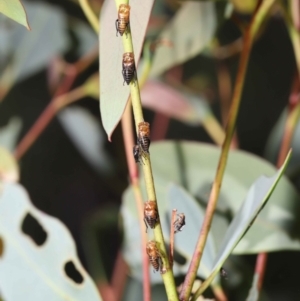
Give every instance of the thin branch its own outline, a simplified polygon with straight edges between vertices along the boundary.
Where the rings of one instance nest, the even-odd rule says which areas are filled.
[[[275,0],[265,0],[256,12],[255,12],[249,27],[246,31],[244,37],[244,47],[242,51],[237,76],[233,96],[233,98],[229,114],[229,118],[226,130],[226,135],[219,161],[217,170],[206,211],[206,213],[192,260],[187,274],[184,283],[180,296],[180,301],[185,301],[189,300],[193,284],[195,280],[202,256],[204,247],[207,239],[208,233],[210,229],[213,216],[216,207],[225,170],[232,137],[234,133],[244,83],[253,39],[269,9]],[[202,285],[191,300],[195,300],[210,283],[206,282],[206,287]]]
[[[177,209],[173,209],[172,212],[171,220],[170,231],[170,245],[169,256],[169,260],[171,268],[173,267],[174,249],[174,235],[175,237],[174,228],[174,224],[176,219]]]
[[[172,271],[170,267],[166,250],[164,240],[161,224],[157,222],[154,231],[155,240],[158,246],[159,246],[159,250],[162,256],[163,265],[166,272],[162,274],[162,276],[165,286],[168,300],[177,301],[178,299],[174,278]],[[141,103],[140,90],[139,84],[137,79],[130,82],[130,86],[132,105],[135,122],[136,131],[138,134],[138,127],[139,123],[144,122],[142,107]],[[151,161],[149,154],[144,161],[144,164],[142,164],[143,171],[148,200],[157,201],[154,184],[152,172]],[[129,31],[127,35],[123,35],[122,38],[124,48],[124,52],[128,52],[133,53],[133,46],[131,32]],[[126,1],[116,0],[116,7],[118,11],[120,4],[128,4],[128,0]]]
[[[90,5],[88,0],[79,0],[79,3],[87,19],[96,33],[98,34],[99,32],[99,21],[97,17],[94,13]]]
[[[147,238],[145,231],[145,226],[143,220],[143,202],[142,195],[140,190],[139,181],[139,177],[137,165],[134,160],[132,152],[132,146],[135,144],[132,132],[133,124],[132,125],[131,106],[131,102],[130,98],[127,104],[123,115],[121,120],[124,143],[131,184],[134,192],[137,210],[138,214],[139,224],[142,239],[141,244],[142,259],[143,273],[143,291],[144,301],[151,301],[151,289],[150,285],[149,264],[148,256],[146,252],[146,248]]]

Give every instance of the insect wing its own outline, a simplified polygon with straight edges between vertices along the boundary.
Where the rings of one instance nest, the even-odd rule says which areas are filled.
[[[100,23],[99,55],[100,59],[100,110],[104,128],[109,138],[120,120],[126,105],[130,91],[127,86],[123,86],[122,65],[122,56],[124,52],[122,38],[116,36],[116,32],[115,21],[118,17],[118,9],[113,1],[107,1],[104,2],[101,12]],[[133,38],[133,43],[136,65],[139,60],[146,31],[150,15],[154,0],[141,1],[139,0],[131,0],[130,3],[131,8],[130,13],[130,27]]]

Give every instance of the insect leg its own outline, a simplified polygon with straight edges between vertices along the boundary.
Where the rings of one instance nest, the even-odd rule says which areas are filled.
[[[118,27],[119,21],[118,18],[115,22],[116,30],[116,35],[118,38]]]
[[[146,232],[147,234],[148,226],[146,220],[146,218],[144,218],[144,222],[146,227]]]

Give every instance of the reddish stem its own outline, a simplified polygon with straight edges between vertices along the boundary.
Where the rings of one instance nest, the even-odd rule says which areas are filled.
[[[115,295],[115,299],[118,301],[121,300],[126,282],[127,275],[129,270],[127,263],[125,262],[121,252],[119,252],[117,258],[115,265],[114,271],[112,277],[111,283],[112,289]]]
[[[175,237],[174,229],[174,225],[176,217],[177,211],[177,209],[173,209],[172,212],[171,222],[170,229],[170,245],[169,260],[171,268],[173,267],[174,249],[174,235]]]

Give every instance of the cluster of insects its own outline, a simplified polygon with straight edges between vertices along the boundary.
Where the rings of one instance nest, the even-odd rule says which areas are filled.
[[[130,16],[130,6],[126,4],[121,4],[119,7],[118,14],[118,18],[115,22],[116,30],[116,34],[118,37],[118,32],[122,37],[125,32],[126,38],[130,28],[130,20],[129,22]],[[127,52],[123,54],[122,65],[122,73],[124,81],[123,85],[124,85],[125,81],[128,86],[132,80],[136,78],[136,69],[135,65],[134,54],[131,52]]]
[[[136,163],[140,163],[148,157],[150,144],[150,123],[143,121],[138,124],[137,144],[133,146],[133,155]],[[118,12],[118,18],[115,22],[116,30],[116,36],[126,34],[126,39],[130,29],[130,6],[126,4],[120,4]],[[128,86],[132,81],[136,79],[136,69],[134,55],[132,52],[127,52],[123,54],[122,65],[122,73],[124,81],[123,86],[125,82]],[[162,255],[155,241],[150,241],[147,243],[146,250],[150,261],[155,271],[165,272],[163,266]],[[147,232],[148,227],[154,229],[159,220],[158,210],[156,201],[150,201],[145,202],[144,209],[144,220]],[[174,223],[174,233],[181,231],[185,224],[185,214],[179,213]]]

